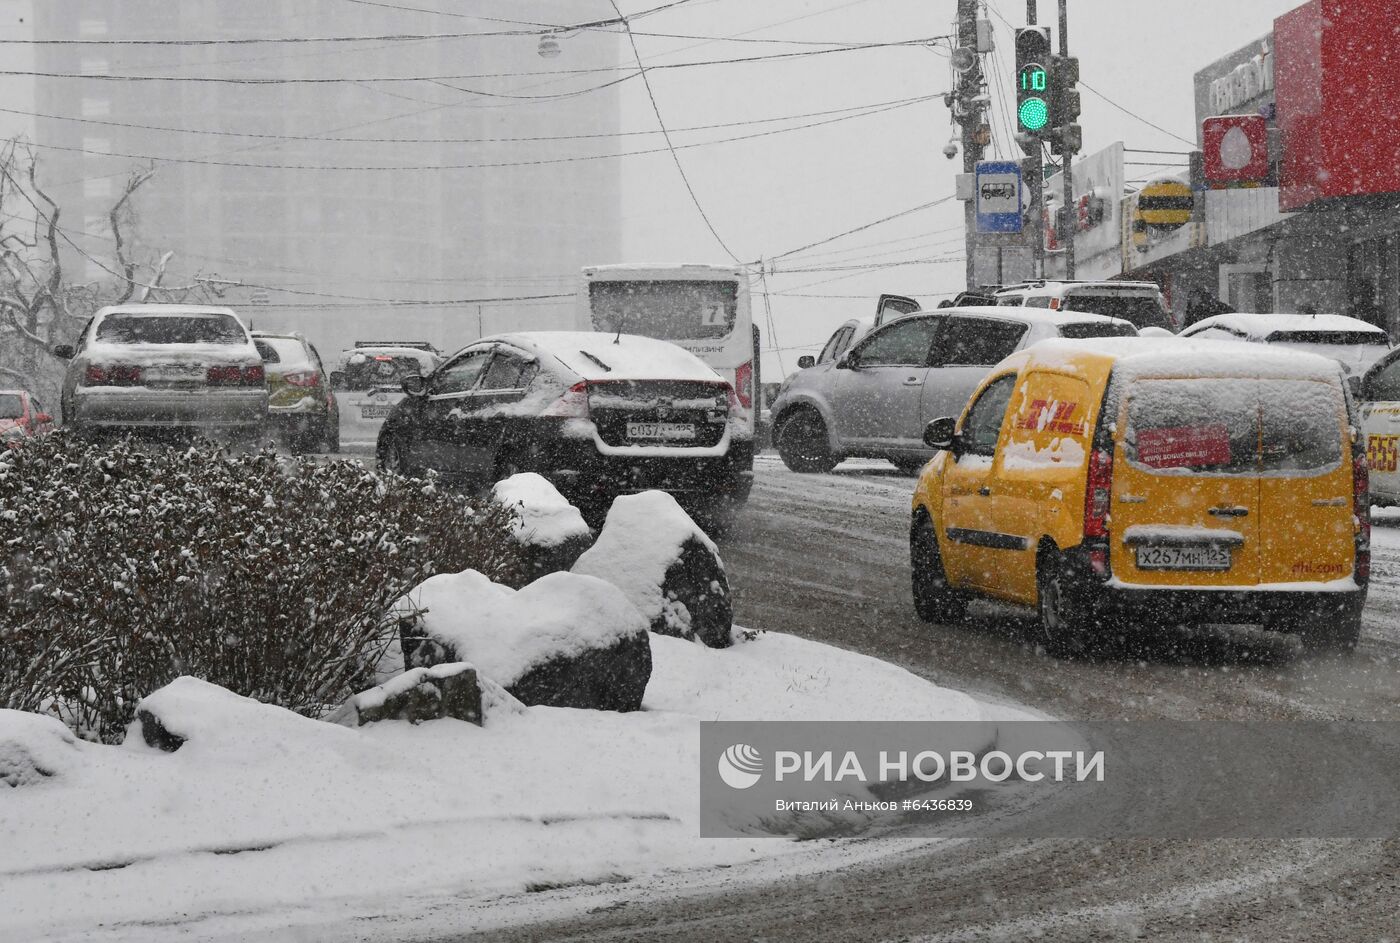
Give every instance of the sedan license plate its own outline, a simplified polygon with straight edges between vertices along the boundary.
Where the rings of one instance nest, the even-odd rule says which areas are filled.
[[[1231,569],[1231,548],[1216,546],[1183,546],[1149,545],[1136,547],[1137,568],[1144,570],[1183,570],[1214,571]]]
[[[387,405],[362,405],[360,409],[362,419],[383,419],[388,417],[393,406]]]
[[[628,422],[626,426],[627,439],[658,441],[682,441],[695,439],[696,435],[695,428],[692,424],[682,423],[647,422]]]

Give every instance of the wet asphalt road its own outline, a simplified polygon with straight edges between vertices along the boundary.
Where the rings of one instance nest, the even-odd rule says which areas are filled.
[[[1361,648],[1349,657],[1303,658],[1291,640],[1246,630],[1162,628],[1131,634],[1095,660],[1067,662],[1046,658],[1030,640],[1032,625],[1023,613],[977,606],[967,626],[928,626],[915,618],[908,598],[907,529],[912,480],[877,462],[847,463],[830,475],[795,475],[764,455],[749,511],[723,546],[740,624],[816,639],[894,662],[931,681],[1071,719],[1400,719],[1400,518],[1377,526],[1372,587]],[[466,940],[1090,940],[1373,941],[1400,938],[1400,841],[1300,840],[947,842],[827,874],[757,884],[740,880],[701,892],[633,896],[620,887],[610,904],[583,918],[535,924]]]

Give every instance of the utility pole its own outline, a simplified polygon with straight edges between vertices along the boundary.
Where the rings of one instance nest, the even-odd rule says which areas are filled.
[[[975,176],[977,163],[985,156],[981,133],[984,102],[980,97],[983,76],[979,57],[974,54],[971,67],[959,75],[953,99],[953,116],[961,127],[964,173]],[[970,49],[975,53],[977,48],[977,24],[979,0],[958,0],[957,13],[957,43],[959,47]],[[977,247],[976,199],[965,203],[966,269],[966,287],[970,290],[975,289],[975,251]]]
[[[1039,139],[1033,139],[1033,151],[1031,155],[1029,172],[1025,175],[1029,196],[1028,214],[1031,220],[1031,231],[1033,255],[1032,275],[1038,278],[1044,276],[1044,256],[1045,248],[1044,239],[1043,204],[1044,167]],[[1037,0],[1027,0],[1027,26],[1037,26]]]
[[[1065,258],[1065,278],[1075,279],[1074,216],[1073,183],[1072,165],[1073,151],[1069,141],[1065,141],[1062,148],[1063,156],[1063,211],[1060,232],[1060,242],[1064,246]],[[1059,0],[1059,37],[1060,55],[1065,58],[1069,57],[1067,15],[1067,0]]]

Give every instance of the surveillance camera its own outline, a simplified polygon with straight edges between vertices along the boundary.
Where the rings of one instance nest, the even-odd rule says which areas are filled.
[[[943,154],[950,160],[956,158],[958,151],[958,147],[956,143],[950,142],[943,147]]]

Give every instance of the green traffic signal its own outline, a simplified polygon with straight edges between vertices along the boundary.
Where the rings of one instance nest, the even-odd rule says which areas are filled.
[[[1048,123],[1049,113],[1048,105],[1044,99],[1036,97],[1028,97],[1022,101],[1018,109],[1018,118],[1021,126],[1028,131],[1038,131],[1044,128]]]

